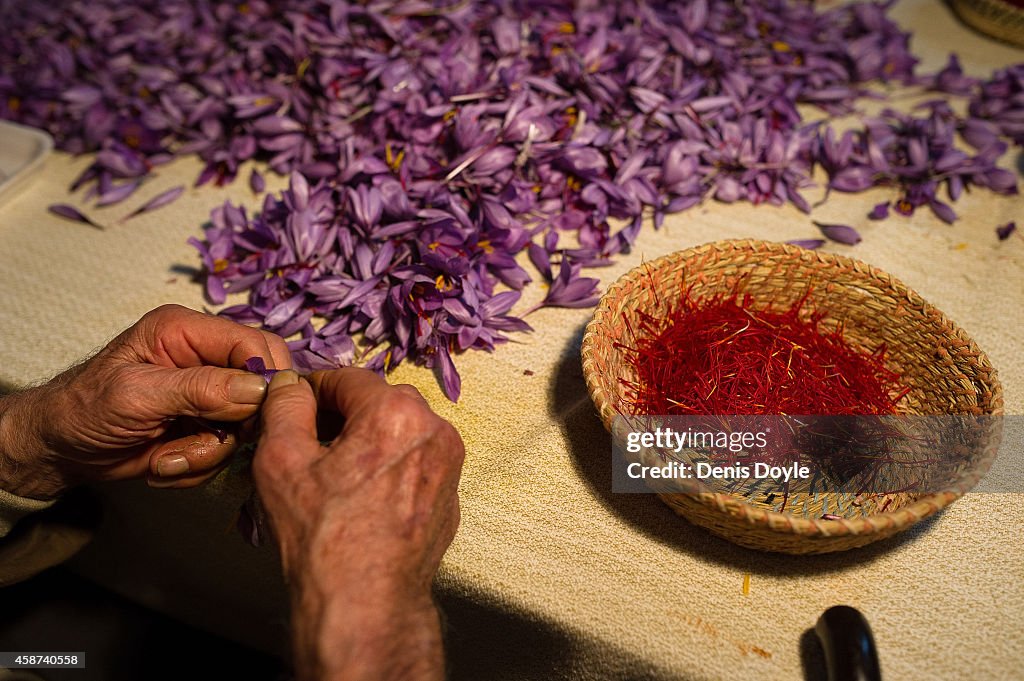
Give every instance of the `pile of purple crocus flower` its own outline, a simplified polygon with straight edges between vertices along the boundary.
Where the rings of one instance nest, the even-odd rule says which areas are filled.
[[[660,225],[665,216],[711,199],[810,207],[800,193],[820,165],[836,192],[891,186],[894,198],[871,211],[876,219],[926,206],[945,221],[956,219],[949,202],[973,184],[1001,193],[1017,192],[1015,175],[995,165],[1011,143],[1024,144],[1024,65],[1005,69],[984,83],[964,75],[954,56],[940,73],[917,77],[906,34],[886,16],[889,3],[860,3],[820,12],[806,2],[713,0],[593,2],[434,0],[306,0],[229,2],[73,0],[26,4],[0,0],[0,117],[48,129],[70,153],[97,152],[75,185],[102,206],[122,201],[141,189],[155,168],[183,154],[198,154],[206,164],[196,184],[229,182],[253,158],[291,179],[286,192],[266,197],[258,214],[227,203],[215,209],[203,240],[192,240],[204,259],[209,300],[221,304],[229,293],[248,292],[248,301],[220,313],[289,336],[296,365],[306,370],[361,362],[384,371],[409,358],[439,370],[446,395],[457,400],[461,384],[451,356],[468,348],[491,350],[511,333],[531,328],[513,309],[524,286],[537,277],[548,286],[542,305],[580,307],[594,304],[597,280],[580,274],[629,248],[646,218]],[[967,98],[967,116],[958,116],[943,98],[907,114],[888,111],[839,136],[826,122],[807,123],[798,104],[836,115],[852,113],[862,98],[876,98],[879,81]],[[860,239],[850,226],[822,225],[824,236],[849,243]],[[179,187],[149,200],[131,214],[160,207],[181,195]],[[248,179],[254,191],[263,192],[264,178],[255,170]],[[69,205],[55,211],[73,219],[89,220]]]

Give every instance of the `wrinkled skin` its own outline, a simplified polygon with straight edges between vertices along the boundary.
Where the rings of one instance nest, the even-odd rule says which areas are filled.
[[[299,679],[442,679],[444,667],[439,618],[430,596],[431,583],[443,555],[454,536],[459,520],[457,487],[464,454],[463,443],[453,427],[434,413],[412,386],[390,386],[371,371],[349,368],[312,374],[308,383],[290,370],[274,375],[263,410],[263,428],[254,461],[254,478],[280,547],[285,576],[291,588],[296,669]],[[344,417],[343,430],[327,446],[321,445],[317,429],[317,409]]]
[[[146,477],[153,486],[191,487],[215,475],[235,450],[239,425],[255,415],[266,391],[263,377],[241,370],[248,357],[261,357],[269,368],[287,368],[292,365],[285,342],[275,335],[171,304],[151,311],[92,357],[41,386],[0,398],[0,483],[8,492],[37,499],[54,498],[80,482]],[[218,422],[219,433],[195,418]]]

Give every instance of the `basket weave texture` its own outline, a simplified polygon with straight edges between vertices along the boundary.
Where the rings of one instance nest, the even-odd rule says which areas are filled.
[[[1020,47],[1024,47],[1024,10],[1002,0],[953,0],[952,4],[956,12],[964,22],[981,32]]]
[[[630,413],[621,381],[636,379],[620,345],[633,346],[629,328],[638,329],[638,312],[663,316],[688,286],[695,300],[739,290],[752,296],[752,308],[786,309],[810,289],[807,308],[826,313],[820,328],[831,331],[841,322],[847,343],[869,351],[884,343],[887,347],[887,366],[901,375],[903,385],[911,390],[899,406],[904,413],[922,415],[1002,415],[1002,390],[992,365],[972,339],[946,316],[897,279],[877,268],[844,256],[817,252],[789,245],[753,240],[719,241],[674,253],[633,269],[612,285],[602,298],[582,342],[582,364],[588,390],[608,431],[616,415]],[[886,511],[831,521],[760,507],[739,496],[717,492],[658,494],[662,500],[686,519],[736,543],[751,548],[797,554],[823,553],[850,549],[891,536],[951,504],[977,481],[930,495],[896,495]],[[998,441],[989,443],[985,457],[993,457]]]

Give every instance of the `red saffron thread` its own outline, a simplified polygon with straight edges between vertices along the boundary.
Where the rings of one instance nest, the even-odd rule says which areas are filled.
[[[718,295],[697,302],[690,288],[685,289],[678,304],[661,319],[641,312],[637,326],[629,326],[633,347],[619,344],[636,375],[636,381],[623,380],[633,415],[883,415],[896,413],[897,403],[910,391],[900,385],[898,374],[885,367],[886,351],[884,344],[867,353],[845,342],[842,325],[829,332],[821,327],[826,313],[808,308],[809,290],[784,312],[753,309],[750,295]]]
[[[731,293],[695,300],[692,285],[684,290],[677,305],[662,318],[641,312],[633,324],[626,320],[629,341],[617,344],[634,371],[636,380],[620,379],[626,390],[625,408],[635,416],[748,416],[752,415],[821,416],[893,415],[909,390],[901,385],[899,375],[886,367],[887,350],[884,344],[870,351],[859,350],[846,342],[841,321],[831,330],[822,327],[826,312],[810,308],[810,288],[786,310],[755,309],[751,295],[739,295],[741,281]],[[844,479],[858,474],[865,488],[888,489],[889,482],[875,480],[881,463],[891,461],[886,442],[900,433],[881,423],[866,422],[851,430],[853,455],[831,444],[822,451],[796,452],[784,434],[774,435],[768,448],[759,453],[748,453],[746,462],[763,461],[786,464],[794,460],[816,460],[818,467]],[[787,506],[790,491],[788,481],[775,491],[782,495],[780,510]],[[749,496],[757,491],[752,487],[742,492]],[[900,489],[875,496],[887,497]],[[887,498],[882,513],[892,500]],[[929,464],[923,461],[906,464]]]

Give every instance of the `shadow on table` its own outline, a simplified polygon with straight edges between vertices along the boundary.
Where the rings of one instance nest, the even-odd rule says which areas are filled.
[[[454,681],[524,681],[538,681],[575,678],[579,672],[579,660],[600,659],[606,663],[600,668],[603,678],[637,681],[667,677],[652,670],[645,670],[645,662],[620,651],[598,650],[580,650],[588,643],[577,636],[573,637],[554,625],[458,594],[440,593],[438,603],[442,611],[446,656],[449,669],[448,678]]]
[[[823,647],[813,627],[804,631],[799,640],[799,651],[802,670],[805,681],[827,681],[828,677]]]
[[[245,679],[253,681],[283,681],[288,678],[285,663],[273,656],[193,628],[138,605],[62,568],[57,567],[2,590],[3,615],[0,619],[0,650],[85,653],[85,668],[35,670],[35,677],[47,681],[167,681],[185,679],[192,681],[219,681],[225,679]]]
[[[895,536],[855,550],[819,555],[791,555],[761,552],[736,545],[684,520],[651,494],[617,494],[612,492],[611,438],[601,422],[589,397],[583,377],[579,352],[583,331],[582,327],[568,345],[556,370],[549,395],[548,413],[561,423],[570,449],[569,453],[580,475],[601,503],[650,538],[676,550],[688,552],[708,561],[731,566],[755,574],[790,576],[848,569],[873,561],[876,557],[913,542],[931,529],[938,514],[922,521]]]

